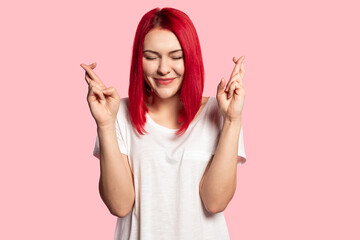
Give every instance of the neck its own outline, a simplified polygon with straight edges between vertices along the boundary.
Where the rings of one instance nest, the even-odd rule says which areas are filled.
[[[178,111],[182,108],[182,104],[180,100],[180,93],[179,93],[169,98],[165,99],[158,98],[154,93],[150,98],[150,99],[148,107],[150,112],[161,113],[168,113],[165,115],[174,116],[178,116]]]

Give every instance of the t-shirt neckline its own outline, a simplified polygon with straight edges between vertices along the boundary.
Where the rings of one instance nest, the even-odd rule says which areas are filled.
[[[147,112],[146,111],[146,116],[147,122],[148,122],[153,126],[158,129],[162,131],[170,133],[174,133],[178,131],[180,129],[171,129],[161,125],[157,123],[151,118]],[[190,123],[188,128],[189,128],[194,124],[199,121],[199,120],[205,112],[210,104],[209,103],[212,99],[213,98],[209,96],[207,101],[204,107],[198,116]]]

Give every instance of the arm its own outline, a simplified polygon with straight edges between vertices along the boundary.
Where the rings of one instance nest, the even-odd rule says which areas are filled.
[[[96,156],[100,159],[100,169],[101,171],[99,183],[99,191],[102,199],[112,214],[119,217],[124,217],[130,212],[134,203],[135,196],[133,179],[128,160],[126,156],[120,152],[117,140],[115,120],[120,106],[120,97],[114,87],[107,88],[96,73],[92,70],[96,67],[96,62],[90,65],[82,64],[79,65],[86,71],[85,78],[88,85],[88,93],[87,98],[91,113],[97,123],[97,127],[99,142],[100,156]]]
[[[222,77],[217,89],[217,97],[218,105],[224,121],[215,154],[208,166],[200,183],[200,195],[206,209],[211,213],[216,213],[224,210],[232,198],[236,190],[237,170],[237,155],[241,125],[241,115],[244,103],[245,93],[243,86],[244,69],[243,64],[244,56],[236,60],[235,56],[233,59],[235,66],[230,79],[225,88],[225,81]]]
[[[237,155],[241,125],[241,121],[230,122],[232,121],[225,120],[223,126],[215,154],[203,176],[200,183],[200,195],[205,207],[207,211],[214,214],[224,210],[232,198],[236,190],[237,172]]]
[[[97,128],[99,138],[100,152],[100,169],[101,171],[99,183],[99,190],[102,199],[112,214],[119,217],[125,217],[132,209],[135,199],[135,193],[134,189],[133,178],[128,161],[127,156],[121,153],[118,146],[116,135],[116,129],[115,124],[110,126],[102,127]]]

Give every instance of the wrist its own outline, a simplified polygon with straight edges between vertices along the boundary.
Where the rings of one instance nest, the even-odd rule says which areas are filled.
[[[223,116],[224,123],[227,122],[227,123],[231,123],[232,125],[241,124],[242,120],[241,121],[241,116],[237,118],[233,118],[233,119]]]
[[[242,123],[241,119],[232,119],[232,120],[224,118],[223,126],[224,127],[222,128],[227,127],[240,130],[241,128]]]
[[[97,124],[97,131],[99,132],[108,131],[112,131],[116,129],[115,125],[115,121],[114,123],[106,124]]]

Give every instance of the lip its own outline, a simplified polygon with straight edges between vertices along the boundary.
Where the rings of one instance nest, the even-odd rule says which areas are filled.
[[[155,78],[155,79],[157,82],[158,83],[162,85],[167,85],[174,81],[176,79],[174,78]]]

